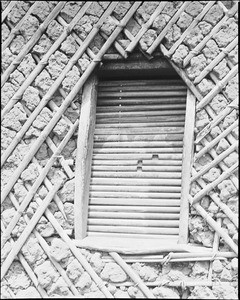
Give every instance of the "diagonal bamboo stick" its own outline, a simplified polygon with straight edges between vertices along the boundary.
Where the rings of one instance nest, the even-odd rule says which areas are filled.
[[[226,85],[238,72],[238,64],[233,67],[233,69],[220,81],[219,81],[213,89],[199,102],[196,108],[198,112],[201,109],[212,100],[212,98],[218,94]]]
[[[17,169],[16,169],[14,174],[11,180],[5,187],[1,196],[4,202],[4,200],[10,191],[22,172],[26,167],[40,147],[43,142],[49,134],[60,118],[77,94],[89,76],[101,60],[102,57],[106,52],[127,23],[138,7],[140,6],[141,2],[137,1],[133,5],[122,20],[117,28],[113,32],[108,39],[104,44],[101,49],[98,53],[95,58],[90,64],[66,98],[47,126],[45,127],[40,136],[35,142],[30,149],[28,157],[26,155]],[[26,121],[24,125],[27,123]]]
[[[229,236],[226,232],[222,230],[221,226],[202,208],[199,203],[197,203],[194,205],[193,206],[196,210],[207,222],[224,240],[235,253],[238,254],[238,247]],[[192,198],[190,195],[189,198],[190,204],[192,204]]]
[[[66,1],[60,1],[55,7],[52,11],[47,17],[44,21],[39,27],[32,37],[23,48],[14,60],[6,70],[2,76],[1,86],[3,86],[9,77],[10,75],[21,62],[26,55],[32,48],[39,39],[44,31],[45,31],[50,22],[54,19],[64,6],[66,3]]]
[[[194,84],[198,84],[214,67],[232,50],[238,43],[238,37],[236,37],[226,48],[222,49],[222,50],[208,66],[194,79]]]
[[[114,252],[110,252],[109,255],[113,257],[113,258],[118,264],[127,274],[138,286],[145,295],[148,298],[152,299],[154,298],[155,300],[155,296],[153,294],[145,284],[136,272],[134,272],[130,266],[122,259],[118,253]]]
[[[48,296],[46,292],[39,284],[36,276],[27,262],[24,257],[22,253],[19,252],[17,255],[17,257],[25,270],[29,277],[32,281],[38,291],[43,298]],[[2,219],[1,221],[1,230],[4,234],[5,229]],[[15,243],[14,242],[12,238],[11,237],[10,242],[13,249]]]
[[[238,162],[237,162],[232,166],[228,169],[228,170],[224,172],[215,180],[209,184],[203,189],[199,192],[193,197],[192,202],[193,206],[195,204],[202,199],[202,197],[206,195],[208,193],[214,188],[221,182],[230,176],[238,167]]]
[[[210,142],[202,149],[197,153],[195,155],[194,159],[195,161],[201,157],[217,144],[219,141],[230,133],[231,133],[232,130],[238,126],[238,120],[237,120],[233,123],[226,129],[214,139]]]
[[[3,22],[6,17],[16,4],[18,2],[16,1],[10,1],[10,2],[6,8],[4,10],[1,15],[1,23],[3,23]]]
[[[3,42],[2,47],[2,51],[4,51],[6,49],[13,39],[15,35],[19,34],[19,32],[23,23],[26,21],[31,13],[35,8],[38,5],[36,1],[28,10],[21,20],[16,24],[16,25],[11,31],[7,39]]]
[[[186,67],[192,58],[198,53],[199,53],[206,44],[208,40],[214,36],[225,22],[231,17],[238,11],[238,4],[236,3],[226,14],[217,24],[211,31],[208,35],[206,35],[202,41],[192,50],[190,52],[185,58],[183,62],[183,67]]]
[[[71,69],[87,48],[93,39],[99,31],[99,29],[108,15],[110,13],[111,13],[116,6],[118,2],[112,2],[97,23],[82,44],[77,51],[69,61],[67,65],[44,97],[24,124],[20,131],[17,134],[11,143],[8,147],[3,154],[1,158],[1,167],[15,148],[35,119],[46,105],[61,84],[66,75]],[[71,103],[72,98],[69,102]],[[28,78],[32,77],[30,75]],[[82,85],[85,83],[83,81]],[[82,87],[80,86],[79,90]]]
[[[208,164],[204,167],[197,173],[193,176],[191,178],[191,183],[196,180],[205,173],[220,162],[227,156],[232,152],[238,148],[238,142],[237,142],[232,145],[226,150],[223,152],[210,163]]]
[[[203,9],[200,14],[195,17],[192,22],[189,26],[181,35],[181,36],[169,50],[166,54],[166,56],[170,57],[175,51],[180,44],[181,44],[184,39],[190,32],[201,20],[208,11],[215,3],[217,1],[209,1],[205,7]]]
[[[156,18],[164,8],[166,6],[167,2],[162,0],[154,12],[151,16],[149,20],[144,24],[143,23],[142,27],[134,38],[131,42],[126,49],[127,52],[132,52],[135,47],[146,31],[149,29]]]
[[[53,197],[58,190],[62,184],[63,183],[59,181],[54,187],[47,195],[31,219],[28,225],[24,230],[21,235],[16,242],[13,249],[11,250],[6,259],[3,263],[1,270],[1,280],[4,277],[16,256],[19,252],[22,247],[30,234],[43,214],[49,204],[52,200]]]
[[[33,82],[36,77],[42,70],[45,66],[50,56],[58,49],[61,44],[66,38],[80,18],[84,15],[87,9],[88,9],[92,2],[91,3],[90,1],[85,3],[81,10],[80,10],[69,24],[65,23],[64,29],[62,33],[58,39],[56,40],[48,51],[42,58],[34,69],[21,86],[13,96],[6,106],[4,108],[2,111],[1,115],[2,119],[3,117],[15,104],[18,100],[20,100],[27,87]]]
[[[88,262],[87,260],[81,253],[74,244],[72,240],[71,240],[58,222],[53,215],[49,209],[45,209],[45,215],[46,217],[51,223],[57,232],[60,236],[66,243],[69,247],[73,254],[83,267],[89,274],[95,282],[97,286],[103,293],[107,298],[113,298],[112,294],[110,293],[104,284],[102,280],[96,273]],[[39,198],[36,200],[40,207],[42,204],[42,202]]]
[[[186,0],[170,20],[165,27],[158,36],[153,43],[146,52],[151,55],[156,48],[160,43],[165,36],[168,31],[170,28],[177,20],[186,7],[190,4]]]
[[[45,167],[42,170],[39,176],[36,180],[19,207],[16,213],[10,222],[7,228],[5,233],[2,238],[2,247],[10,236],[12,231],[13,230],[22,214],[29,204],[34,195],[52,166],[55,160],[67,143],[76,129],[78,125],[79,121],[77,120],[64,138],[61,142],[57,148],[55,152],[49,160]]]
[[[233,101],[225,107],[225,109],[220,112],[216,117],[214,117],[212,121],[208,124],[199,132],[195,140],[195,144],[198,144],[209,132],[210,134],[211,129],[213,128],[223,120],[233,109],[237,107],[238,101],[238,99],[236,99]]]
[[[166,56],[167,50],[163,44],[160,44],[160,48],[162,52],[166,57],[168,61],[178,74],[186,84],[188,87],[196,97],[197,98],[200,102],[203,97],[197,89],[192,82],[187,76],[183,70],[178,67]]]

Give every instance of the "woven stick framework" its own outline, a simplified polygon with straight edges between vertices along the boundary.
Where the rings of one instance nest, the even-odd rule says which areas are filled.
[[[51,244],[55,237],[43,237],[39,231],[44,217],[55,233],[68,248],[73,259],[88,273],[98,289],[106,298],[114,298],[112,292],[82,253],[85,249],[104,252],[106,262],[116,262],[128,276],[128,280],[115,286],[137,286],[145,297],[154,298],[153,288],[159,286],[177,287],[214,286],[213,260],[218,259],[222,261],[238,257],[237,241],[233,232],[238,229],[238,217],[234,204],[237,198],[238,184],[236,173],[238,169],[238,135],[238,89],[237,34],[235,28],[236,23],[237,3],[228,9],[222,1],[198,2],[199,12],[195,13],[188,1],[182,2],[177,9],[171,1],[160,1],[148,10],[147,2],[136,1],[125,4],[113,1],[102,6],[97,2],[75,3],[76,7],[73,12],[69,13],[68,2],[51,3],[49,13],[39,11],[39,17],[35,12],[42,5],[48,6],[51,1],[27,3],[20,1],[3,1],[2,22],[6,31],[2,44],[3,60],[3,70],[2,79],[3,99],[1,112],[4,138],[1,166],[4,177],[1,198],[3,208],[2,229],[2,251],[11,243],[11,249],[4,258],[1,276],[3,280],[8,277],[16,258],[42,299],[51,296],[51,292],[41,285],[34,265],[30,264],[22,249],[32,236],[65,284],[69,296],[79,298],[83,296],[81,291],[69,274],[62,261],[57,261],[54,257]],[[66,149],[76,138],[77,128],[79,124],[79,107],[81,103],[81,89],[91,74],[106,60],[131,59],[131,53],[139,51],[149,59],[158,57],[160,51],[184,82],[196,98],[195,147],[190,182],[192,187],[188,199],[190,205],[215,233],[211,247],[207,248],[190,244],[168,245],[160,248],[128,250],[111,247],[100,247],[74,240],[72,226],[66,228],[64,224],[69,224],[69,212],[62,198],[66,186],[75,180],[75,157],[71,153],[66,155]],[[131,266],[132,262],[145,262],[168,263],[206,261],[210,262],[208,278],[201,281],[189,279],[174,282],[157,280],[153,282],[143,281]],[[17,50],[14,43],[27,31],[28,21],[33,15],[41,23],[27,41]],[[55,77],[51,78],[51,59],[57,53],[64,54],[65,60]],[[32,109],[24,99],[29,88],[38,89],[39,100]],[[212,215],[202,203],[206,197],[218,207],[218,213]],[[36,65],[28,72],[21,66],[29,54]],[[25,180],[24,176],[34,165],[39,175],[33,180]],[[49,86],[43,89],[43,82],[38,83],[38,79],[45,73],[50,74]],[[49,40],[49,45],[42,54],[34,49],[40,49],[42,36]],[[40,129],[35,126],[38,120],[44,117],[47,109],[50,117]],[[58,183],[50,174],[56,169],[63,174]],[[152,37],[152,32],[157,29],[155,20],[162,21],[161,30]],[[46,163],[39,158],[45,146],[48,155]],[[53,39],[50,26],[59,26],[59,32]],[[197,42],[190,45],[188,38],[196,31]],[[13,211],[10,221],[5,216],[5,211],[9,206]],[[213,54],[208,46],[213,40],[218,50]],[[26,228],[19,235],[15,233],[24,220]],[[7,291],[12,298],[16,297],[16,291],[8,286]],[[23,196],[19,196],[16,192],[20,184],[25,191]],[[226,223],[231,222],[232,229],[227,232]],[[220,173],[215,179],[210,176],[214,171]],[[85,28],[84,18],[89,20],[89,28]],[[40,199],[40,189],[45,190],[45,196]],[[35,211],[29,218],[29,211],[36,205]],[[22,108],[22,118],[15,112]],[[202,66],[199,59],[200,53],[204,58]],[[222,250],[223,245],[229,247],[229,251]],[[190,231],[190,236],[194,241],[194,234]],[[98,10],[94,11],[96,5],[100,5]],[[181,25],[188,19],[188,25]],[[65,132],[59,134],[64,126]],[[23,153],[20,149],[29,149]],[[74,43],[75,50],[71,52]],[[59,191],[61,185],[65,186]]]

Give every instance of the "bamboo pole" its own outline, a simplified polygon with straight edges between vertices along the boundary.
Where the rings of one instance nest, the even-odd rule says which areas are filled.
[[[109,254],[117,263],[138,286],[148,299],[149,298],[156,298],[141,279],[137,273],[133,271],[131,267],[120,257],[118,253],[114,252],[110,252]]]
[[[230,43],[229,43],[227,47],[223,49],[222,50],[207,67],[205,67],[203,71],[194,79],[194,84],[198,84],[209,72],[213,70],[213,69],[227,54],[228,53],[238,44],[238,37],[237,37]]]
[[[2,111],[1,115],[2,119],[3,117],[15,104],[18,100],[20,100],[24,92],[27,88],[34,80],[39,73],[40,73],[47,63],[50,56],[58,49],[61,44],[66,38],[80,18],[84,15],[86,11],[92,3],[89,1],[84,4],[84,5],[81,9],[76,15],[70,23],[66,25],[62,33],[59,37],[53,44],[48,51],[42,58],[34,69],[10,100],[7,104]]]
[[[54,83],[30,116],[24,124],[21,129],[17,134],[10,145],[8,147],[3,154],[1,158],[1,167],[15,148],[19,141],[21,140],[25,133],[39,114],[49,101],[56,91],[61,84],[66,75],[71,69],[87,48],[91,42],[98,32],[102,24],[105,20],[106,16],[114,9],[118,2],[112,2],[106,10],[102,16],[89,34],[82,45],[73,56],[69,61],[67,65]],[[82,82],[80,77],[81,84],[79,88],[74,90],[77,93],[81,88],[85,81]],[[71,101],[75,96],[69,99],[69,104]],[[88,76],[91,72],[91,70],[87,72]],[[29,75],[28,78],[32,78]]]
[[[201,109],[212,100],[212,98],[218,94],[225,86],[238,72],[238,65],[235,65],[231,71],[220,81],[219,81],[213,89],[199,102],[196,108],[198,112]]]
[[[209,184],[203,189],[199,192],[193,197],[192,202],[193,205],[197,203],[199,201],[214,188],[221,182],[230,176],[238,167],[238,162],[237,162],[232,166],[228,169],[228,170],[224,172],[215,180]]]
[[[115,48],[119,53],[121,56],[121,58],[125,58],[125,60],[128,56],[127,52],[124,49],[119,43],[117,40],[113,43],[113,44]],[[100,31],[100,35],[106,40],[108,39],[108,35],[103,32]]]
[[[188,238],[188,226],[189,204],[187,199],[189,192],[190,186],[191,166],[192,168],[193,154],[194,136],[195,114],[196,99],[194,95],[188,89],[187,97],[185,122],[183,146],[182,174],[181,191],[180,221],[179,230],[179,238],[178,242],[187,244]]]
[[[237,215],[233,213],[233,211],[224,203],[223,203],[217,195],[216,193],[212,193],[210,192],[209,194],[210,198],[214,201],[225,214],[233,223],[238,229],[238,219]],[[198,180],[197,178],[197,183],[203,188],[207,185],[204,181],[203,179],[199,178]],[[194,175],[197,173],[193,167],[192,172],[193,176]]]
[[[192,82],[187,76],[184,71],[175,65],[171,60],[167,58],[168,61],[178,74],[186,84],[191,91],[196,97],[198,101],[202,101],[201,100],[203,97],[195,86]],[[167,50],[162,43],[161,45],[160,43],[160,48],[163,54],[167,57],[166,54],[167,54]]]
[[[183,42],[184,38],[188,35],[195,26],[201,21],[204,16],[215,3],[217,1],[211,1],[207,3],[199,14],[199,15],[196,16],[188,27],[181,35],[181,36],[174,44],[169,50],[166,54],[166,56],[170,57],[175,51],[179,45]]]
[[[75,131],[78,125],[78,120],[77,120],[64,138],[59,145],[56,150],[56,151],[49,160],[45,167],[42,170],[39,176],[36,180],[31,188],[28,192],[21,204],[18,210],[10,222],[6,230],[6,235],[3,236],[2,241],[2,245],[4,245],[9,236],[16,225],[21,215],[25,210],[28,205],[47,174],[52,166],[59,153],[61,153],[62,150],[65,146],[72,135]]]
[[[197,173],[191,177],[191,182],[195,181],[196,180],[201,176],[212,168],[220,162],[225,158],[231,153],[235,150],[238,149],[238,142],[237,142],[232,145],[226,150],[223,152],[210,163],[205,166]]]
[[[174,24],[181,14],[186,8],[189,4],[188,2],[184,2],[182,5],[173,16],[161,32],[150,47],[148,49],[146,52],[151,55],[156,48],[157,47],[158,47],[160,43],[165,36],[168,31],[173,24]]]
[[[13,176],[12,180],[5,188],[3,192],[4,200],[18,178],[27,165],[38,150],[50,132],[56,124],[71,102],[75,97],[89,76],[95,68],[98,63],[100,62],[102,57],[106,52],[112,44],[116,37],[117,37],[129,20],[134,13],[136,9],[140,6],[141,2],[137,1],[133,5],[125,16],[122,20],[119,25],[113,32],[109,38],[102,47],[98,53],[95,58],[90,64],[87,69],[80,78],[75,85],[51,120],[42,132],[40,136],[31,147],[29,156],[25,156],[21,164],[16,170]],[[38,110],[35,108],[34,112]],[[34,120],[32,119],[30,123]],[[26,121],[24,125],[27,123]]]
[[[206,221],[224,240],[235,253],[238,254],[238,248],[237,246],[229,236],[219,225],[200,205],[199,203],[195,203],[193,207]],[[193,197],[189,196],[189,200],[192,205],[192,198]]]
[[[86,259],[76,247],[74,244],[72,238],[71,240],[58,222],[53,215],[49,209],[46,209],[45,214],[47,218],[51,223],[57,232],[69,247],[71,251],[73,254],[83,267],[89,274],[95,282],[97,286],[103,293],[107,298],[113,298],[112,294],[110,293],[99,276],[96,273]],[[37,199],[38,204],[41,205],[42,201],[39,199]]]
[[[210,142],[203,148],[197,153],[195,155],[194,159],[195,161],[201,157],[216,145],[221,139],[225,137],[229,134],[230,134],[232,130],[238,126],[239,120],[238,119],[222,132],[214,139]]]
[[[137,248],[131,248],[133,249],[128,248],[111,246],[111,247],[103,245],[105,244],[99,245],[98,246],[95,242],[91,243],[90,241],[85,241],[84,239],[82,240],[72,240],[76,246],[76,247],[85,248],[91,250],[106,252],[115,252],[123,254],[132,255],[155,254],[169,252],[197,252],[199,253],[200,251],[208,253],[213,253],[207,248],[193,246],[182,244],[176,244],[168,245],[164,246],[164,242],[161,247],[141,248],[143,249]]]
[[[236,99],[233,101],[224,108],[216,117],[199,132],[195,140],[195,144],[198,144],[211,130],[213,128],[221,122],[233,109],[238,107],[238,99]]]
[[[64,6],[66,3],[66,1],[61,1],[56,5],[52,11],[47,17],[31,38],[23,48],[14,60],[10,65],[5,71],[2,76],[1,85],[2,87],[8,79],[10,75],[20,63],[22,60],[26,55],[32,48],[39,39],[44,31],[45,31],[50,22],[54,19]]]
[[[193,57],[197,54],[195,53],[199,53],[206,44],[208,40],[214,36],[219,30],[224,23],[237,12],[238,8],[238,6],[236,2],[234,5],[222,19],[214,26],[209,34],[205,36],[203,40],[192,50],[190,52],[184,59],[183,63],[183,67],[185,68]]]
[[[4,10],[1,15],[1,22],[2,22],[4,21],[6,17],[9,13],[14,7],[16,5],[17,1],[10,1],[10,2],[6,8]]]
[[[38,4],[35,2],[28,10],[21,20],[16,24],[16,25],[11,31],[8,37],[2,44],[2,51],[4,51],[8,46],[11,42],[13,40],[14,36],[18,34],[20,29],[21,29],[22,24],[26,21],[31,13],[35,8]]]
[[[16,256],[22,247],[36,225],[39,220],[42,216],[47,207],[50,203],[52,199],[55,194],[59,189],[62,184],[63,183],[59,181],[54,187],[47,195],[40,206],[39,206],[37,210],[31,219],[28,225],[24,230],[21,235],[16,242],[13,249],[11,250],[3,264],[1,270],[1,280],[4,277]]]
[[[40,294],[43,298],[48,296],[46,292],[39,284],[37,278],[29,265],[22,254],[19,252],[17,255],[17,257],[25,270],[29,277],[32,281],[34,285]],[[5,231],[5,229],[2,219],[1,221],[1,230],[4,234]],[[14,246],[14,242],[12,238],[10,239],[11,247],[12,249]]]
[[[142,27],[138,32],[137,34],[131,42],[126,49],[127,52],[132,52],[135,47],[144,34],[151,26],[154,21],[164,8],[166,6],[167,2],[168,1],[161,1],[160,3],[154,12],[146,23],[142,25]]]

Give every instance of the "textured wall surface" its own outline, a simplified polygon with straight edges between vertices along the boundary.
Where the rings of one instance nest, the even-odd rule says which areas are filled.
[[[223,299],[237,299],[237,288],[238,260],[235,256],[238,240],[238,66],[238,11],[236,1],[147,1],[139,2],[77,1],[73,2],[55,1],[1,1],[2,9],[2,80],[1,105],[2,113],[1,136],[1,164],[2,234],[3,244],[1,260],[2,266],[1,298],[52,297],[70,297],[74,295],[81,297],[128,297],[135,298],[146,297],[143,291],[133,283],[130,275],[111,257],[105,253],[75,247],[67,238],[73,239],[74,215],[73,204],[74,200],[76,143],[78,123],[81,105],[81,92],[83,84],[101,60],[124,57],[127,61],[129,53],[140,50],[150,56],[160,50],[177,71],[196,98],[195,149],[191,176],[189,234],[190,242],[212,248],[214,252],[220,251],[230,253],[229,259],[216,259],[212,262],[199,259],[189,262],[184,261],[163,263],[157,262],[145,263],[144,259],[128,263],[156,298]],[[61,184],[55,196],[51,195],[53,187]],[[184,282],[196,280],[192,286],[184,288]],[[45,202],[47,210],[39,211]],[[209,282],[202,286],[203,280]]]

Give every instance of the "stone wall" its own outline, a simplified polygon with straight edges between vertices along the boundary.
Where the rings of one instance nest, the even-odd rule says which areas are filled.
[[[31,82],[16,102],[2,119],[1,150],[3,154],[15,138],[19,140],[17,145],[2,167],[1,186],[3,190],[25,157],[29,152],[64,101],[103,45],[106,39],[116,27],[116,22],[108,17],[101,28],[102,35],[97,34],[89,47],[68,72],[46,104],[20,139],[18,135],[44,96],[48,95],[49,91],[78,48],[82,41],[84,41],[107,7],[108,1],[95,1],[74,27],[75,34],[69,35],[50,56],[41,71]],[[48,218],[42,217],[22,248],[21,253],[13,263],[2,281],[2,298],[40,297],[46,293],[49,297],[71,296],[74,290],[71,285],[85,298],[104,296],[90,276],[83,268],[64,242]],[[235,1],[221,1],[224,6],[214,4],[199,23],[193,28],[176,49],[168,58],[180,68],[193,83],[219,53],[229,45],[238,34],[237,23],[237,14],[227,19],[198,53],[191,52],[211,31],[224,17],[226,11],[231,9]],[[60,180],[66,182],[57,194],[63,206],[59,206],[53,200],[48,209],[68,235],[73,238],[74,212],[74,179],[77,133],[77,129],[51,168],[44,182],[38,189],[29,205],[12,232],[11,236],[15,241],[26,228],[26,218],[31,219],[39,205],[38,199],[43,200],[52,186]],[[16,182],[11,192],[1,206],[3,225],[7,227],[14,215],[17,207],[21,204],[31,187],[72,125],[79,117],[81,102],[81,90],[41,145],[31,161]],[[61,16],[50,22],[40,38],[11,73],[2,88],[2,110],[12,98],[24,85],[54,43],[64,30],[64,26],[72,20],[79,8],[83,7],[84,1],[68,2],[61,10]],[[11,31],[25,15],[30,7],[34,7],[19,29],[14,32],[14,37],[2,53],[2,70],[3,74],[16,59],[26,44],[37,32],[41,25],[59,1],[29,1],[28,1],[18,1],[14,7],[8,14],[2,25],[2,43],[7,41]],[[238,258],[223,260],[214,260],[212,267],[214,284],[212,288],[197,286],[185,290],[179,287],[159,286],[152,289],[153,294],[158,298],[174,298],[187,297],[191,299],[237,299],[237,288],[233,283],[237,281]],[[192,278],[200,281],[208,279],[209,261],[176,263],[170,262],[165,264],[136,262],[130,265],[145,282],[150,282],[166,280],[171,283]],[[105,253],[79,249],[96,272],[106,283],[107,288],[115,298],[143,298],[144,296],[138,287],[129,284],[129,277],[112,259],[104,260]],[[234,75],[221,91],[217,93],[209,103],[208,107],[196,111],[195,136],[238,96],[238,75]],[[238,46],[235,46],[199,83],[195,84],[197,90],[204,98],[223,79],[238,62]],[[167,32],[162,43],[169,51],[209,1],[192,1]],[[165,27],[170,19],[181,7],[183,1],[173,1],[168,3],[139,41],[142,50],[146,51]],[[213,246],[215,232],[195,209],[191,208],[189,224],[190,242],[209,247]],[[238,235],[236,227],[222,212],[209,195],[204,195],[199,204],[216,220],[222,220],[222,227],[234,241],[238,244]],[[211,162],[238,139],[237,126],[230,134],[223,138],[207,153],[194,162],[193,167],[197,172]],[[125,28],[135,37],[143,24],[148,21],[159,4],[159,1],[144,1]],[[238,213],[238,200],[237,189],[232,180],[227,178],[214,189],[214,194],[236,214]],[[238,151],[233,151],[222,163],[212,168],[200,178],[206,184],[211,183],[238,160]],[[234,108],[209,134],[206,143],[216,138],[238,118],[238,111]],[[133,3],[121,1],[112,14],[116,20],[121,20]],[[130,43],[126,34],[120,33],[116,41],[125,50]],[[1,262],[3,262],[12,249],[11,242],[7,241],[2,250]],[[190,193],[193,197],[202,188],[196,180],[192,185]],[[229,246],[220,238],[219,251],[230,251]],[[34,274],[32,278],[23,266],[21,254]],[[195,54],[185,68],[183,62],[189,53]],[[119,54],[113,46],[106,52],[110,54]],[[45,249],[37,234],[39,232],[46,242]],[[204,144],[199,143],[196,148],[195,154],[203,148]],[[2,9],[6,8],[9,1],[1,1]],[[34,283],[34,277],[40,285],[39,290]],[[65,280],[64,273],[70,280],[71,284]],[[53,265],[52,257],[57,264]],[[237,176],[236,172],[231,176]]]

